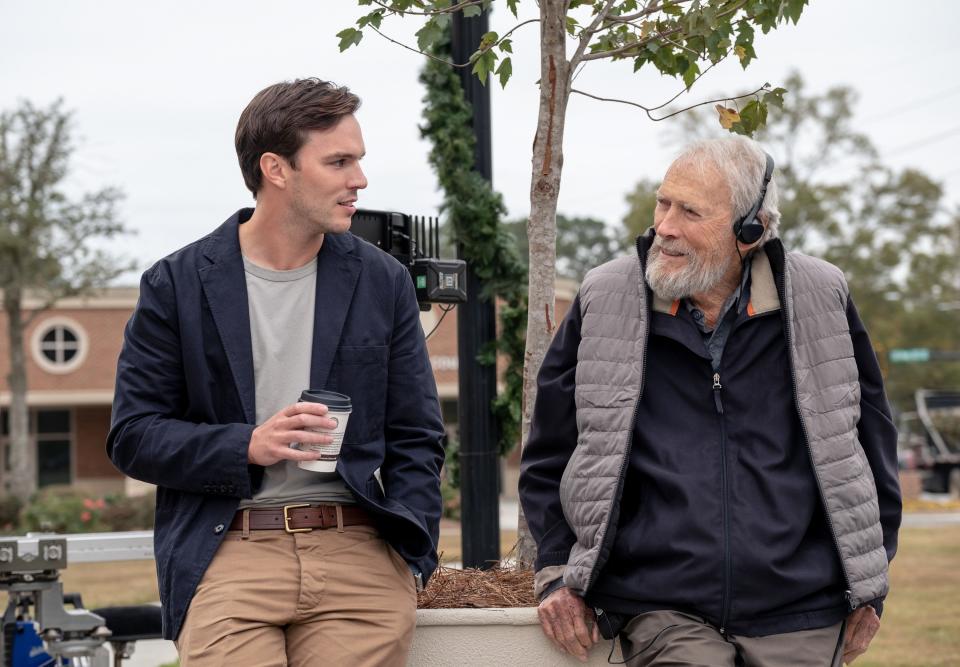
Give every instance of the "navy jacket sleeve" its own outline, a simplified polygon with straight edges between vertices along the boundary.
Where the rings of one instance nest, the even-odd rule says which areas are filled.
[[[160,262],[145,273],[141,281],[139,301],[125,330],[124,341],[118,362],[111,428],[107,443],[107,451],[114,464],[128,476],[157,485],[193,493],[246,497],[252,496],[250,469],[247,456],[249,442],[254,426],[242,423],[216,424],[195,423],[188,419],[186,401],[188,394],[183,366],[175,293],[165,264]]]
[[[522,456],[519,489],[520,499],[529,528],[537,544],[538,552],[535,569],[539,570],[548,566],[565,565],[576,539],[563,514],[559,491],[561,476],[577,444],[577,433],[574,391],[581,323],[579,298],[577,296],[557,331],[539,371],[537,381],[538,391],[533,410],[529,437]]]
[[[897,535],[901,520],[902,509],[897,460],[897,434],[885,393],[880,367],[868,335],[851,297],[848,301],[847,314],[861,386],[861,416],[857,426],[859,439],[871,468],[878,494],[880,521],[882,526],[884,545],[889,560],[893,559],[897,549]]]
[[[436,546],[438,542],[442,502],[440,487],[440,470],[444,457],[442,442],[444,431],[434,377],[428,356],[413,284],[405,270],[396,275],[395,286],[397,303],[389,363],[385,418],[385,457],[381,467],[381,476],[385,496],[401,503],[421,519]],[[434,553],[419,569],[428,575],[436,565]],[[421,555],[401,553],[408,562],[417,562]]]

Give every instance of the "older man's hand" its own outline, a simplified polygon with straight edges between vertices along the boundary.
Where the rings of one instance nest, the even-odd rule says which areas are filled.
[[[586,663],[589,649],[601,639],[593,610],[588,608],[581,597],[575,594],[567,587],[561,587],[542,600],[538,609],[539,618],[544,632],[559,648]]]
[[[865,653],[871,641],[879,629],[880,625],[880,620],[874,608],[868,604],[858,608],[847,617],[844,644],[843,661],[848,664],[853,662],[856,658]]]

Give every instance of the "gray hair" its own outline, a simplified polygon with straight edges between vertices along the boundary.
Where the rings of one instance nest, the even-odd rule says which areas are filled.
[[[687,147],[672,163],[671,167],[680,165],[694,168],[702,174],[710,167],[716,168],[726,179],[729,188],[734,221],[746,214],[754,204],[759,196],[766,164],[766,154],[757,142],[744,136],[730,136],[722,138],[702,140]],[[766,222],[765,231],[760,241],[760,246],[776,236],[780,219],[778,190],[775,178],[771,178],[760,212]]]

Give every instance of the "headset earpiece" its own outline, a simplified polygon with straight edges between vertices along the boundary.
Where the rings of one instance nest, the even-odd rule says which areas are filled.
[[[733,229],[737,241],[748,245],[759,241],[764,232],[764,226],[757,216],[763,204],[768,185],[772,177],[774,169],[774,159],[766,153],[766,164],[760,193],[757,200],[748,212],[742,217],[734,222]]]

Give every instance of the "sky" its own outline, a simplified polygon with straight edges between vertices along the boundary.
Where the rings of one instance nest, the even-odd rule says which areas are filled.
[[[422,57],[369,33],[358,48],[340,54],[336,34],[363,13],[353,0],[215,0],[150,3],[115,0],[0,0],[0,109],[10,109],[25,99],[42,106],[60,97],[73,112],[76,143],[69,186],[74,193],[114,186],[126,193],[119,215],[134,233],[109,244],[110,250],[134,260],[141,271],[163,256],[207,233],[240,207],[253,205],[237,166],[232,136],[241,110],[260,89],[278,81],[313,75],[348,86],[364,100],[358,115],[368,152],[363,164],[370,186],[360,194],[359,207],[436,215],[442,198],[427,160],[429,145],[418,136],[424,90],[417,79]],[[960,56],[960,4],[951,0],[917,0],[906,13],[902,2],[887,0],[812,0],[796,27],[791,24],[756,39],[757,60],[745,71],[732,60],[715,68],[677,102],[687,104],[782,82],[791,70],[800,71],[811,94],[844,84],[860,93],[854,123],[875,142],[885,163],[896,168],[917,167],[945,185],[947,206],[960,205],[960,113],[960,78],[954,65]],[[574,96],[569,103],[559,212],[569,215],[595,217],[617,226],[626,212],[625,195],[640,178],[660,178],[676,149],[676,125],[652,122],[638,109]],[[493,184],[503,195],[512,219],[528,213],[531,148],[537,113],[537,26],[531,23],[514,33],[514,76],[505,89],[492,84]],[[578,77],[576,87],[598,95],[657,105],[676,94],[683,86],[652,71],[633,74],[628,63],[592,62]],[[414,44],[415,23],[385,21],[383,31],[403,43]],[[515,22],[503,2],[495,2],[490,27],[504,34]],[[536,4],[523,0],[520,19],[533,17]],[[133,273],[122,281],[135,284]]]

